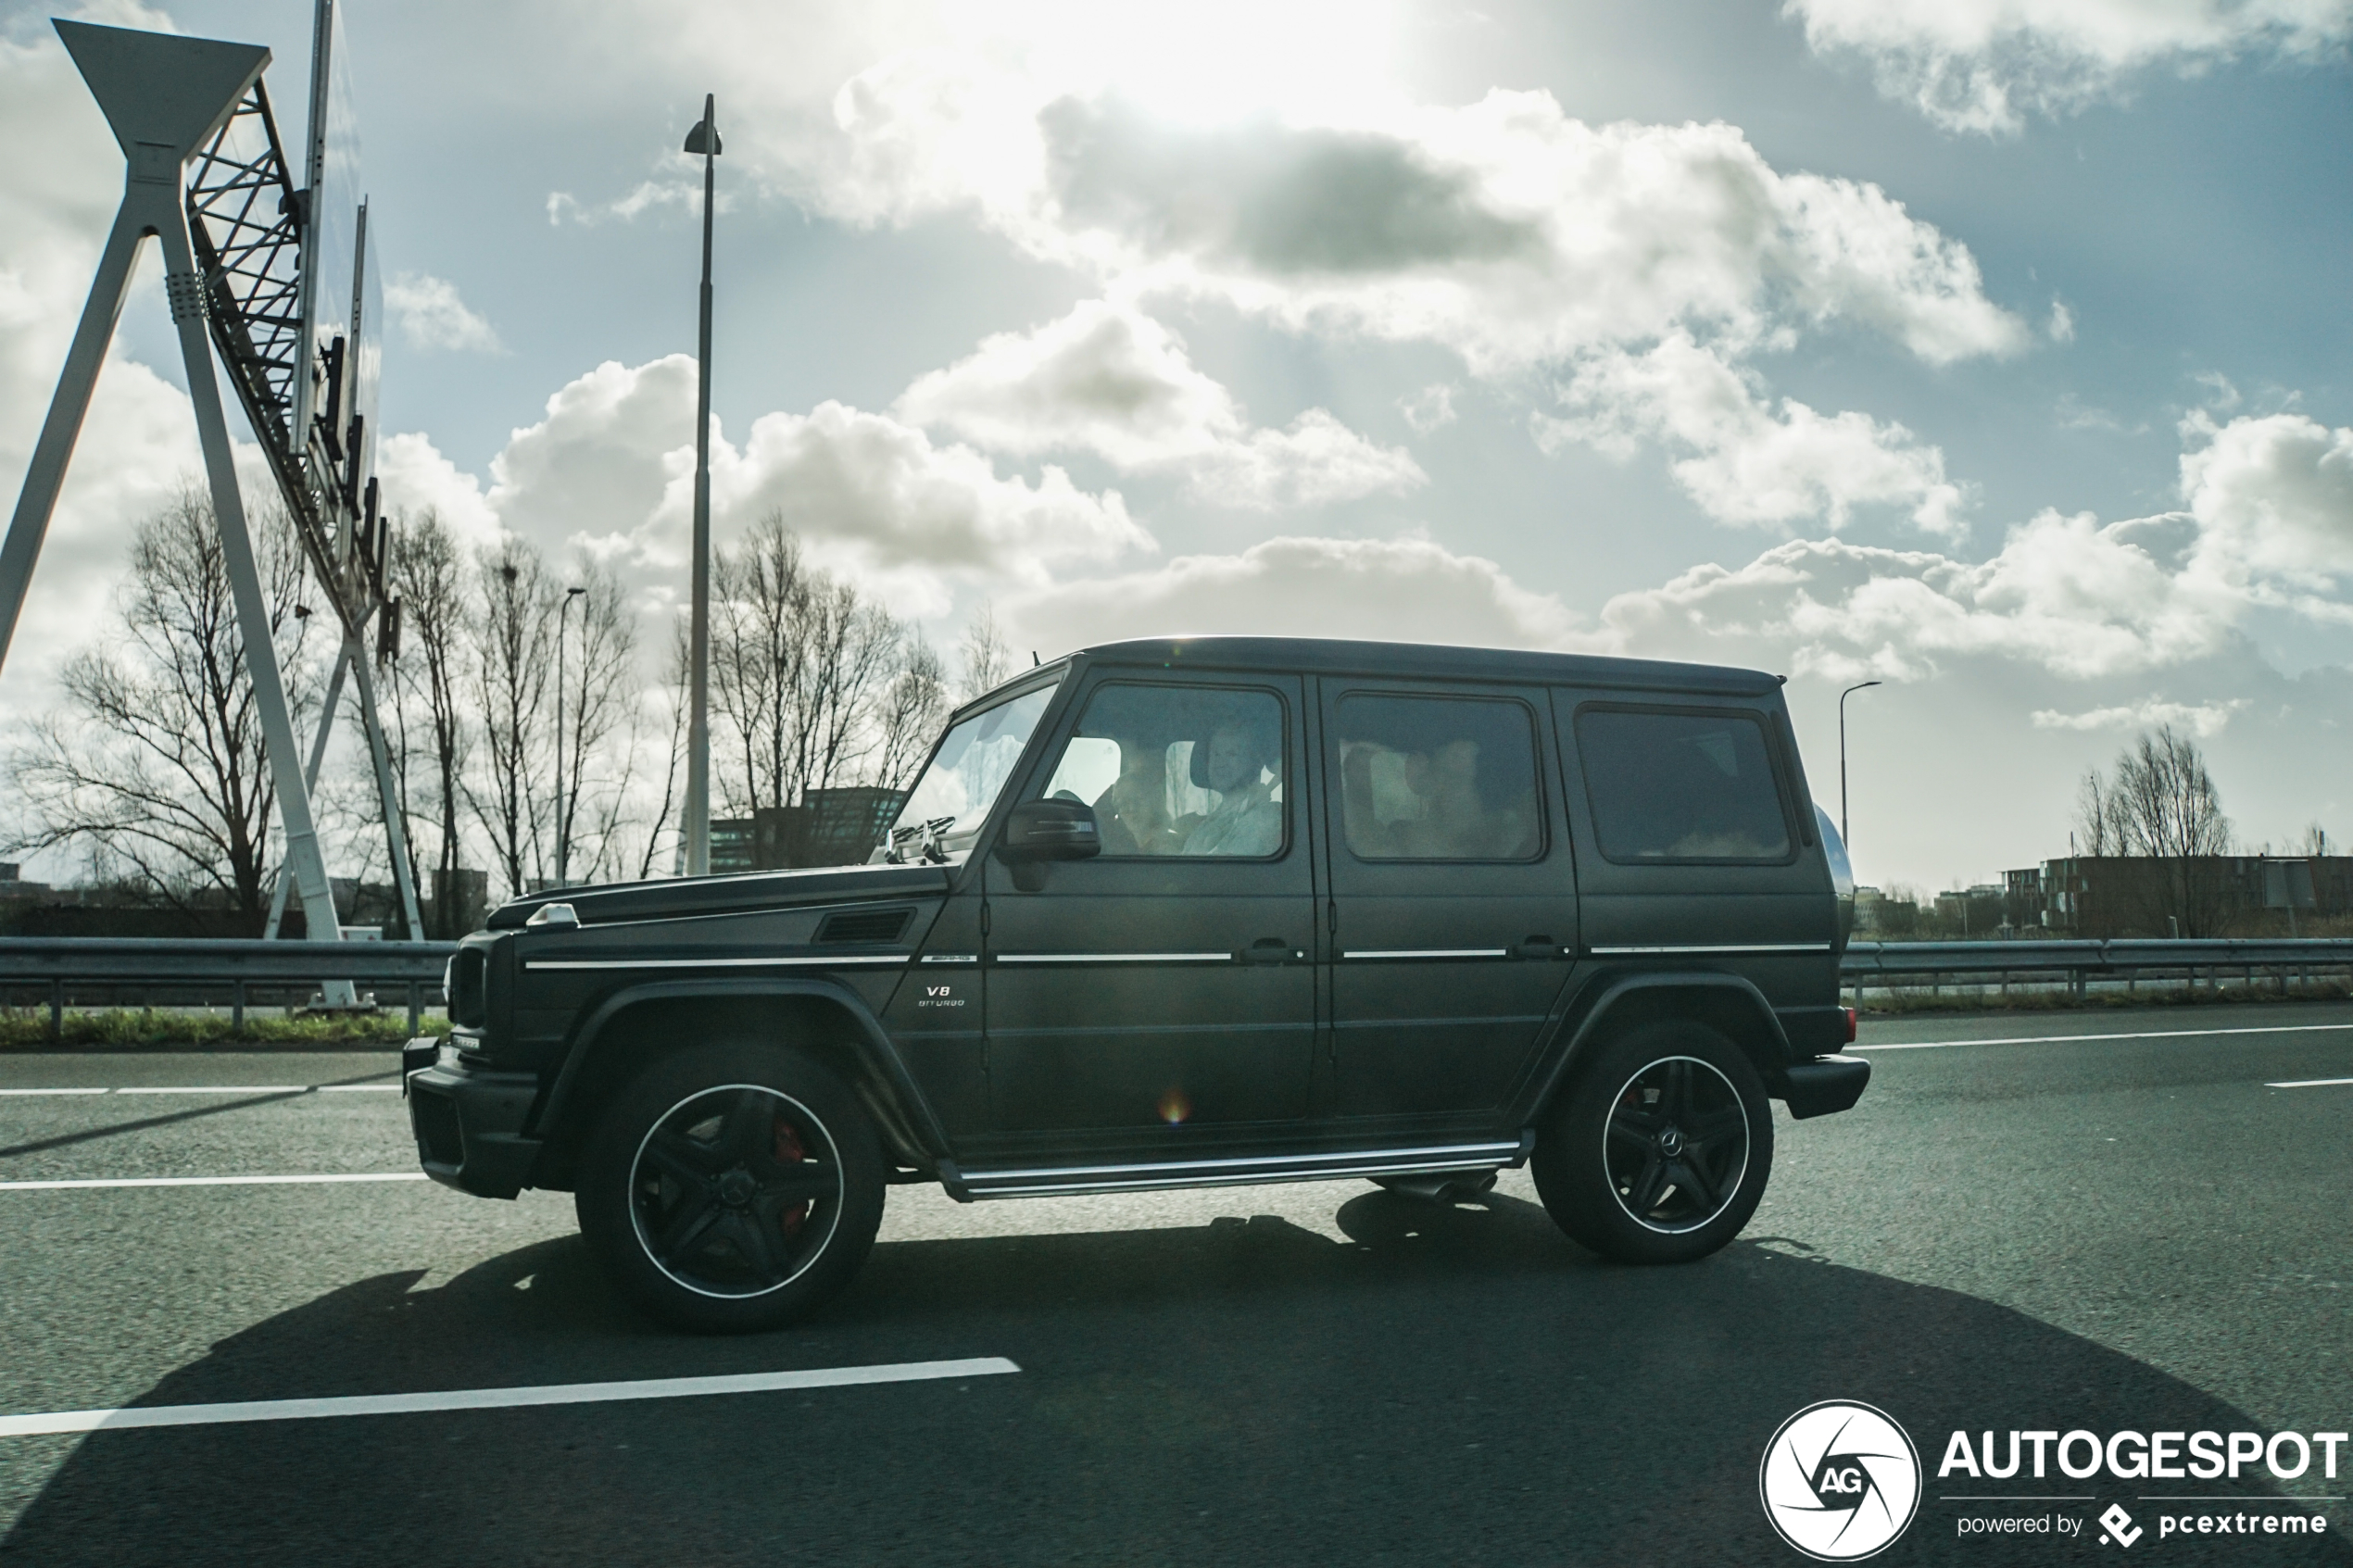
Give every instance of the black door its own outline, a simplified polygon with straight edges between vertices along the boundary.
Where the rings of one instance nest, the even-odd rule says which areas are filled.
[[[1301,683],[1296,677],[1195,678],[1167,684],[1106,675],[1082,694],[1066,737],[1046,749],[1027,796],[1081,799],[1095,809],[1104,848],[1100,858],[1023,870],[993,861],[987,867],[987,1054],[994,1123],[1006,1132],[1240,1124],[1302,1119],[1307,1111],[1315,1035],[1314,877],[1302,778]]]
[[[1555,788],[1547,770],[1541,696],[1501,688],[1326,681],[1320,682],[1332,933],[1331,1006],[1339,1113],[1360,1117],[1491,1110],[1507,1098],[1569,973],[1578,939],[1576,881]]]

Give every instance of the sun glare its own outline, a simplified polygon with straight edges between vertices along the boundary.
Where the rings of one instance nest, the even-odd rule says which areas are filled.
[[[1213,123],[1268,115],[1290,119],[1344,119],[1392,94],[1394,6],[1384,0],[1191,0],[1172,6],[1164,0],[1098,0],[1090,5],[1042,10],[1028,47],[1076,86],[1118,92],[1158,118],[1188,123]]]

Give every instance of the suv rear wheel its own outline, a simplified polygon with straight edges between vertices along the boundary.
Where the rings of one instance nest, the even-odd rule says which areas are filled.
[[[849,1090],[830,1072],[794,1050],[766,1044],[731,1043],[700,1047],[660,1059],[629,1083],[603,1110],[586,1145],[574,1200],[582,1231],[613,1279],[637,1306],[671,1326],[704,1333],[773,1329],[806,1312],[848,1283],[871,1247],[883,1210],[883,1165],[873,1126]]]
[[[1753,1062],[1719,1032],[1695,1022],[1674,1021],[1642,1025],[1604,1044],[1541,1126],[1532,1163],[1536,1187],[1549,1213],[1570,1237],[1607,1258],[1635,1263],[1682,1262],[1703,1258],[1726,1245],[1752,1217],[1769,1176],[1773,1131],[1769,1101]]]

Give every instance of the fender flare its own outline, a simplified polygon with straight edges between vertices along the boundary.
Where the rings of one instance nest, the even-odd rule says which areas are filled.
[[[1717,971],[1662,971],[1625,974],[1606,983],[1580,1014],[1574,996],[1559,1027],[1568,1030],[1567,1045],[1552,1051],[1535,1080],[1533,1089],[1521,1099],[1517,1123],[1528,1127],[1539,1120],[1585,1058],[1615,1010],[1627,999],[1655,991],[1711,990],[1735,997],[1753,1011],[1774,1054],[1783,1065],[1790,1060],[1791,1047],[1781,1022],[1761,990],[1744,976]],[[1771,1091],[1780,1070],[1777,1064],[1759,1062],[1759,1071]]]
[[[839,1007],[858,1026],[854,1047],[877,1071],[905,1111],[910,1129],[933,1159],[945,1159],[950,1152],[942,1124],[884,1029],[863,999],[842,983],[814,975],[651,981],[624,986],[604,998],[576,1029],[566,1058],[532,1123],[535,1136],[545,1138],[567,1110],[585,1064],[606,1029],[623,1010],[652,1001],[758,1000],[788,997],[817,997]]]

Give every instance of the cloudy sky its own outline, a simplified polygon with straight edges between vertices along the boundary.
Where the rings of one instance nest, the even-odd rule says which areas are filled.
[[[691,467],[698,170],[674,150],[712,91],[722,129],[714,495],[723,539],[771,508],[946,646],[987,599],[1024,653],[1147,631],[1367,635],[1718,660],[1782,671],[1818,798],[1837,809],[1837,691],[1877,677],[1850,705],[1853,834],[1861,876],[1940,888],[2065,852],[2073,782],[2147,725],[2171,721],[2201,734],[2242,837],[2284,846],[2313,821],[2353,834],[2353,0],[1669,0],[1637,7],[1567,0],[882,3],[351,0],[367,181],[391,295],[380,459],[391,503],[620,562],[658,616],[682,595]],[[120,186],[120,157],[36,6],[0,8],[0,491],[12,500]],[[131,521],[196,463],[159,286],[127,312],[0,696],[0,721],[44,705],[54,667],[100,623]],[[149,11],[115,0],[78,15],[267,44],[289,142],[297,134],[310,19],[307,0],[208,0]]]

